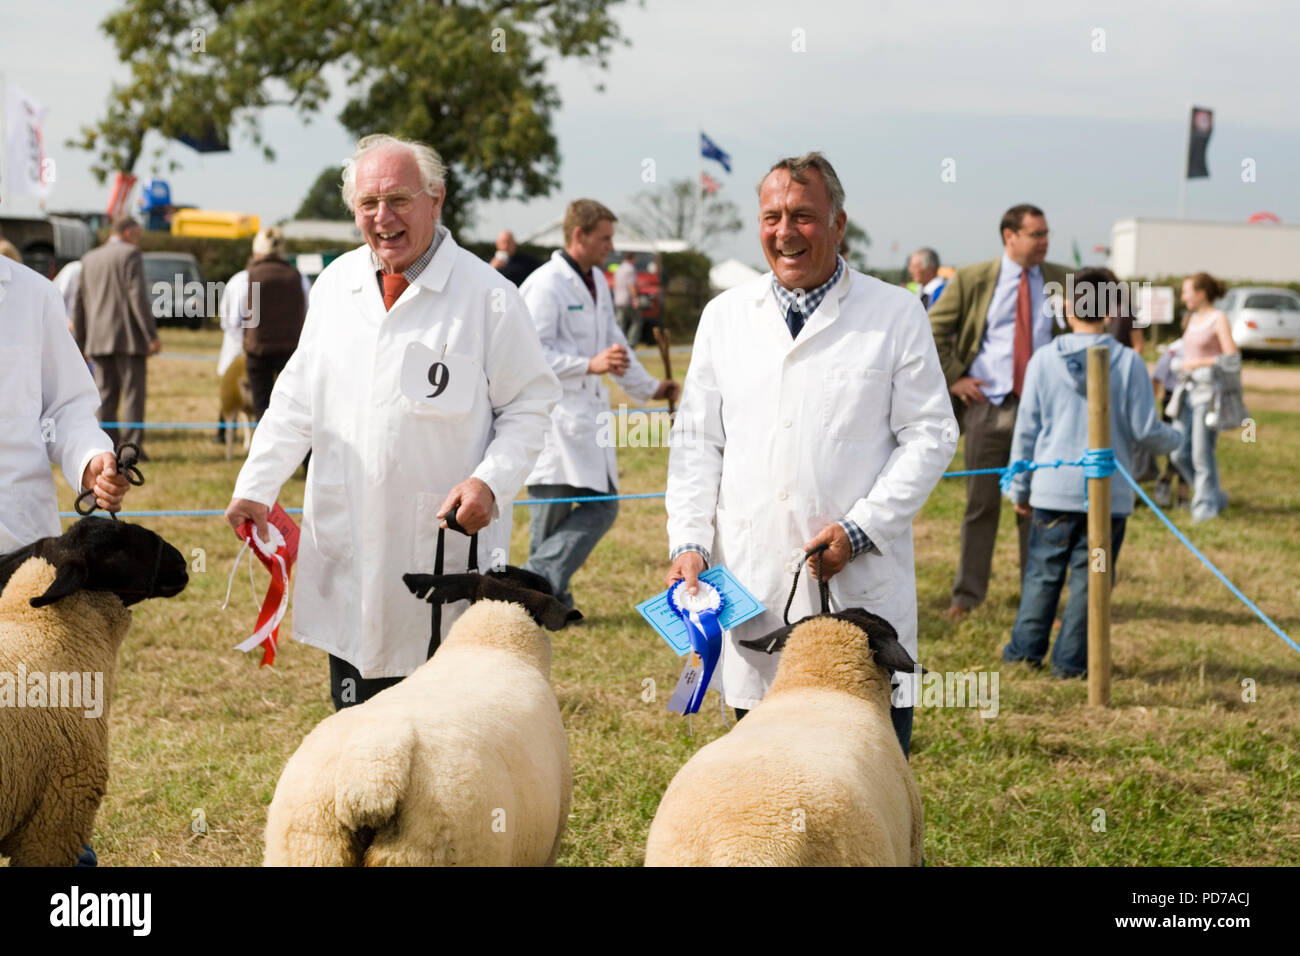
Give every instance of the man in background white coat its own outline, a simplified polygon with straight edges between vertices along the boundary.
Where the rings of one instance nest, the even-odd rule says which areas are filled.
[[[62,533],[50,463],[60,463],[65,480],[73,489],[94,488],[98,507],[116,511],[130,485],[117,471],[111,440],[100,428],[95,414],[100,402],[99,392],[68,329],[64,303],[55,285],[27,267],[0,256],[0,327],[5,330],[0,346],[0,487],[0,555],[21,548],[39,539]]]
[[[772,272],[713,298],[702,314],[671,444],[666,502],[670,551],[669,586],[684,578],[691,589],[710,560],[725,565],[764,606],[765,612],[727,633],[718,670],[724,697],[742,715],[761,701],[775,674],[777,658],[738,644],[778,628],[790,585],[790,558],[825,543],[823,575],[829,582],[833,610],[862,606],[891,622],[912,658],[919,660],[912,521],[955,453],[957,429],[925,311],[915,295],[850,269],[836,253],[846,226],[843,189],[830,163],[819,152],[778,161],[759,185],[760,239]],[[905,755],[909,749],[915,682],[905,678],[896,692],[891,716]],[[790,612],[791,622],[820,610],[811,574],[804,576]]]
[[[638,362],[616,322],[612,297],[602,267],[613,246],[614,214],[598,201],[583,199],[570,203],[563,221],[566,246],[530,275],[521,288],[548,363],[561,382],[564,394],[553,412],[545,446],[526,482],[532,498],[565,498],[617,493],[616,424],[611,418],[608,392],[600,376],[608,371],[628,394],[640,401],[668,397],[675,400],[679,390],[675,381],[654,379]],[[576,503],[559,502],[531,506],[529,557],[525,567],[547,578],[561,602],[574,607],[569,580],[614,522],[618,509],[616,500]]]

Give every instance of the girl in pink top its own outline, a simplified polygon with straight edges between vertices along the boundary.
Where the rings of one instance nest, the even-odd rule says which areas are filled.
[[[1227,506],[1228,497],[1220,487],[1215,448],[1218,432],[1206,424],[1206,416],[1212,395],[1196,387],[1189,394],[1190,400],[1185,401],[1176,427],[1186,436],[1182,446],[1171,455],[1171,460],[1184,479],[1193,485],[1192,512],[1193,520],[1200,521],[1214,517]],[[1203,272],[1185,279],[1182,288],[1182,301],[1189,311],[1187,324],[1183,336],[1183,357],[1179,370],[1185,375],[1196,369],[1214,365],[1219,355],[1238,353],[1226,314],[1213,308],[1213,302],[1224,295],[1226,288],[1219,280]]]

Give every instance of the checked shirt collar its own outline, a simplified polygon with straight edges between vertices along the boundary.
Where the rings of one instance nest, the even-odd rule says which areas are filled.
[[[837,256],[836,269],[830,278],[824,283],[801,297],[798,290],[793,291],[785,289],[773,274],[772,285],[779,307],[788,324],[792,310],[798,311],[801,316],[800,326],[809,319],[826,296],[842,276],[845,268],[844,260]]]

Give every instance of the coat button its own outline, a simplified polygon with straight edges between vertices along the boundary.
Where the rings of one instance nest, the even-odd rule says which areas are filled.
[[[782,420],[782,425],[784,428],[788,428],[792,427],[792,423],[791,419],[787,418]]]
[[[782,490],[777,493],[778,500],[785,501],[788,496],[786,491]]]

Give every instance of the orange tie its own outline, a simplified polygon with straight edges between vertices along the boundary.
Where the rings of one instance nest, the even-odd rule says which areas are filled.
[[[1033,351],[1032,311],[1028,271],[1022,267],[1017,293],[1013,347],[1013,393],[1019,398],[1022,392],[1025,371]]]
[[[387,273],[380,275],[383,287],[383,299],[386,310],[390,310],[409,284],[402,273]]]

